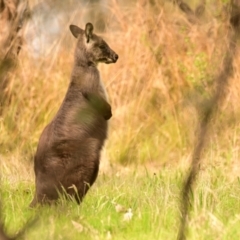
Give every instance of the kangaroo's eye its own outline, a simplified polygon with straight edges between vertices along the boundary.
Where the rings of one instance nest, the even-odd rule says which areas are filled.
[[[98,47],[102,50],[106,49],[105,45],[101,45]]]

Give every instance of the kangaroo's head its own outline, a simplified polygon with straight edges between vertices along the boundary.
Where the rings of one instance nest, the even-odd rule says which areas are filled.
[[[78,40],[76,52],[76,56],[77,60],[82,61],[86,61],[91,64],[98,65],[96,64],[100,62],[108,64],[117,62],[118,56],[108,45],[102,38],[93,33],[93,26],[91,23],[87,23],[84,30],[75,25],[70,25],[70,30],[75,38],[79,39]]]

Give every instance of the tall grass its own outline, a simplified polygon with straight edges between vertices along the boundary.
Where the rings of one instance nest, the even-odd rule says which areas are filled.
[[[176,163],[190,154],[194,141],[194,130],[199,116],[197,109],[204,107],[203,99],[207,99],[214,87],[213,77],[221,67],[224,51],[227,46],[225,39],[228,29],[224,15],[219,14],[223,6],[219,1],[208,3],[206,7],[206,11],[199,24],[191,24],[180,10],[171,3],[155,2],[137,1],[126,6],[112,0],[108,6],[107,31],[103,36],[120,56],[119,61],[113,65],[100,65],[100,71],[110,97],[110,101],[113,109],[113,116],[109,133],[109,140],[106,145],[106,157],[111,162],[118,162],[124,164],[154,163],[165,164]],[[13,74],[11,83],[8,88],[9,96],[9,104],[5,109],[0,122],[1,135],[0,140],[1,153],[7,155],[19,152],[30,160],[35,150],[40,134],[44,127],[52,118],[58,109],[62,101],[68,85],[73,62],[74,40],[70,35],[67,26],[63,26],[62,38],[58,40],[49,55],[41,59],[32,59],[26,48],[21,54],[18,69]],[[227,100],[221,107],[221,111],[212,131],[211,138],[215,147],[219,149],[222,155],[229,151],[230,141],[233,135],[237,136],[238,129],[239,101],[239,85],[237,81],[239,73],[239,55],[236,51],[235,65],[235,73],[229,86]],[[80,17],[82,9],[78,8],[77,13]],[[237,137],[234,139],[236,146],[239,141]]]
[[[7,232],[11,235],[15,234],[31,217],[37,216],[35,224],[27,230],[23,239],[41,239],[45,240],[56,239],[124,239],[139,239],[143,240],[152,239],[176,239],[179,222],[179,197],[185,169],[164,168],[159,171],[152,172],[148,171],[144,172],[139,169],[135,171],[118,171],[112,174],[101,175],[80,206],[73,202],[66,203],[65,199],[60,199],[58,205],[41,207],[37,209],[29,209],[26,203],[30,202],[33,195],[32,185],[27,182],[19,181],[10,183],[7,178],[2,179],[1,192],[3,203],[3,215]],[[209,167],[205,171],[201,171],[198,185],[192,193],[191,219],[189,217],[189,228],[188,239],[236,239],[240,238],[239,223],[239,213],[240,209],[239,198],[239,178],[231,180],[222,168]],[[126,220],[125,213],[131,209],[132,217]]]

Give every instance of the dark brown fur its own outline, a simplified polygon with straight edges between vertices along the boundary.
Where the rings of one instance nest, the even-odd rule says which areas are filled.
[[[66,193],[74,197],[79,203],[82,199],[96,179],[98,174],[99,166],[100,152],[107,136],[107,120],[112,117],[111,110],[111,106],[108,104],[106,94],[100,79],[100,74],[97,68],[98,62],[109,63],[113,63],[117,61],[118,57],[116,53],[112,51],[105,41],[93,33],[93,27],[91,23],[87,23],[85,31],[73,25],[70,26],[71,33],[78,39],[75,54],[75,59],[70,84],[64,100],[58,112],[50,124],[46,126],[40,138],[34,161],[34,168],[36,179],[36,192],[33,200],[31,206],[41,203],[45,203],[54,201],[58,199],[60,193]]]

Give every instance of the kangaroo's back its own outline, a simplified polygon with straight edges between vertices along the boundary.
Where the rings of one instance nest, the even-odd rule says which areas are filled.
[[[92,23],[87,23],[84,31],[75,25],[70,25],[70,29],[73,35],[77,40],[74,63],[70,83],[66,95],[60,108],[53,120],[45,128],[40,138],[34,161],[34,168],[36,179],[36,191],[35,196],[31,204],[33,206],[37,203],[51,202],[58,198],[58,192],[63,192],[72,195],[80,202],[90,186],[94,183],[98,173],[100,154],[102,147],[107,136],[107,121],[112,117],[111,107],[107,101],[106,93],[97,68],[98,63],[115,63],[118,58],[117,54],[112,50],[102,38],[94,34]]]

